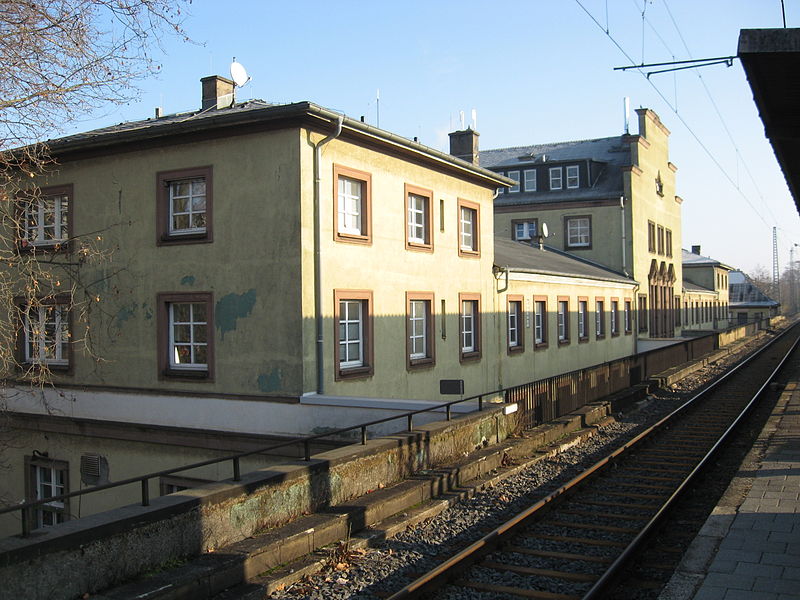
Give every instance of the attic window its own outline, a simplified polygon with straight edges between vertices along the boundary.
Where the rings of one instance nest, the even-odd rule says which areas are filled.
[[[659,171],[656,178],[655,182],[656,188],[656,192],[659,196],[664,197],[663,183],[661,178],[660,171]]]

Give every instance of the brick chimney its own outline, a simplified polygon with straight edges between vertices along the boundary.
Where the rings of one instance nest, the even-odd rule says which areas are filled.
[[[460,158],[477,166],[479,165],[479,154],[478,143],[479,133],[469,127],[465,130],[457,131],[449,133],[450,143],[450,154],[458,158]]]
[[[691,250],[692,253],[696,255],[700,255],[701,253],[701,246],[699,245],[692,245]]]
[[[201,78],[202,88],[202,110],[224,108],[230,107],[234,101],[234,82],[221,76],[216,75]]]

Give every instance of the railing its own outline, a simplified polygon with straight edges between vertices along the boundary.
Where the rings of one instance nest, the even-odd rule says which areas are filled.
[[[150,505],[149,483],[152,479],[215,464],[230,461],[233,481],[241,481],[241,476],[240,459],[256,454],[264,453],[297,444],[303,445],[304,461],[311,461],[311,449],[312,443],[321,439],[344,434],[359,429],[361,445],[366,445],[368,438],[368,428],[373,426],[400,419],[406,419],[407,431],[413,431],[413,420],[415,415],[444,409],[447,421],[452,420],[452,407],[457,404],[477,400],[478,412],[484,409],[484,398],[501,395],[506,390],[500,389],[492,392],[488,392],[436,405],[432,407],[410,411],[397,415],[376,420],[315,435],[298,438],[248,451],[151,473],[64,494],[26,502],[10,507],[0,509],[0,515],[21,511],[22,536],[27,537],[30,533],[32,510],[47,503],[58,502],[71,498],[99,492],[118,487],[139,483],[141,487],[141,506]]]
[[[22,536],[26,537],[30,534],[31,511],[42,505],[136,483],[141,485],[141,506],[149,506],[149,483],[152,479],[227,461],[231,462],[233,481],[241,481],[240,462],[242,458],[298,444],[303,446],[304,461],[311,461],[311,444],[318,440],[359,430],[362,446],[367,443],[369,427],[400,419],[406,419],[408,432],[413,430],[413,419],[415,415],[444,409],[448,421],[452,419],[452,406],[477,399],[479,412],[483,410],[484,398],[503,395],[505,403],[519,403],[519,426],[525,429],[542,424],[569,413],[589,403],[642,382],[652,375],[710,352],[718,347],[718,336],[712,335],[691,339],[636,355],[508,388],[503,388],[413,411],[319,434],[298,438],[248,451],[147,474],[60,495],[27,502],[0,510],[0,515],[20,511],[22,524]]]

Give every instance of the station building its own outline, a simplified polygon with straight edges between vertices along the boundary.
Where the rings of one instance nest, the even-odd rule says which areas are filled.
[[[17,198],[27,223],[20,233],[20,250],[41,258],[57,276],[45,279],[75,291],[71,298],[43,285],[45,303],[19,308],[18,370],[6,374],[5,402],[14,439],[3,455],[11,470],[2,495],[11,503],[185,464],[259,446],[277,437],[323,432],[443,401],[439,385],[442,379],[463,380],[465,395],[490,392],[636,353],[637,282],[631,276],[580,254],[496,235],[494,200],[497,190],[516,183],[505,176],[310,103],[273,105],[259,101],[234,103],[232,82],[220,77],[204,78],[201,110],[118,125],[48,142],[56,166],[35,182],[38,192]],[[53,504],[38,511],[31,526],[43,526],[131,502],[113,494],[91,494],[79,506]],[[81,240],[89,236],[110,252],[108,261],[73,264]],[[43,364],[52,372],[52,386],[28,388],[25,375]],[[215,466],[190,474],[197,482],[230,476]],[[192,482],[164,479],[150,494],[173,491]],[[18,531],[14,520],[0,523],[1,531]],[[645,126],[662,131],[648,111]],[[244,468],[263,465],[264,457],[254,457]],[[74,311],[76,301],[93,309]],[[397,422],[383,431],[403,429]]]

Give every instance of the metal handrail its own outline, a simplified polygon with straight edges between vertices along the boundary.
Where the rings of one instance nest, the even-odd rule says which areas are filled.
[[[241,481],[240,459],[256,454],[262,453],[302,443],[304,450],[304,461],[310,461],[312,457],[311,450],[311,443],[318,440],[360,429],[362,446],[367,444],[367,428],[398,419],[407,419],[408,431],[413,431],[413,417],[418,414],[445,409],[447,422],[452,419],[452,406],[465,402],[478,400],[478,411],[483,411],[484,397],[505,393],[505,387],[491,392],[487,392],[417,410],[409,411],[396,415],[310,436],[305,436],[247,451],[137,476],[118,481],[41,499],[28,501],[17,505],[0,509],[0,515],[20,511],[22,524],[22,537],[27,537],[30,532],[30,510],[38,506],[48,503],[85,495],[140,482],[141,486],[141,506],[149,506],[149,480],[159,477],[232,460],[233,481]]]

